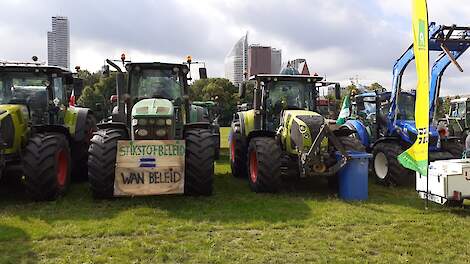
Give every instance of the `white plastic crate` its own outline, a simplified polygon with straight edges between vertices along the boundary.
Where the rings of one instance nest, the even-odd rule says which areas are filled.
[[[464,199],[470,199],[470,159],[456,159],[454,160],[444,160],[431,162],[429,166],[429,200],[433,201],[440,204],[445,204],[449,201],[460,201]],[[426,199],[426,177],[422,176],[418,173],[416,173],[416,189],[419,195],[422,199]]]

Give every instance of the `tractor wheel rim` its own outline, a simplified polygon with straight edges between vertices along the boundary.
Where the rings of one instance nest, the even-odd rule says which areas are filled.
[[[57,181],[60,187],[65,186],[67,178],[68,170],[68,161],[67,157],[66,152],[65,150],[60,150],[57,156],[57,167],[58,165],[57,174]]]
[[[256,183],[257,179],[257,158],[255,150],[250,153],[250,177],[252,182],[255,183]]]
[[[388,173],[389,168],[388,167],[388,161],[384,153],[380,152],[378,153],[377,153],[374,159],[374,169],[376,174],[379,179],[384,180],[386,177]]]
[[[236,145],[235,139],[232,139],[231,142],[231,160],[233,164],[235,161],[235,143]]]

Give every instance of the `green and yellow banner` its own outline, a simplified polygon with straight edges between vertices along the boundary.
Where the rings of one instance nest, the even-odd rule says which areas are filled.
[[[412,23],[414,42],[414,50],[416,65],[418,83],[416,93],[415,116],[416,127],[418,132],[418,136],[416,142],[407,150],[398,157],[399,162],[405,167],[418,172],[423,176],[427,176],[428,160],[429,117],[429,51],[428,46],[429,38],[427,5],[426,0],[413,0],[412,9]]]

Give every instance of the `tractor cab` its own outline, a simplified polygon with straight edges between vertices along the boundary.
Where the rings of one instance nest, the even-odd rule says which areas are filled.
[[[325,86],[334,85],[337,83],[322,82],[323,77],[317,76],[289,75],[266,75],[265,74],[252,76],[249,80],[255,83],[253,109],[250,111],[259,112],[259,117],[255,114],[255,128],[264,129],[275,132],[281,123],[283,117],[287,118],[287,113],[304,114],[319,116],[317,102],[320,87]],[[240,94],[245,95],[245,85],[242,84]],[[336,89],[339,90],[339,84]]]
[[[68,99],[74,87],[74,79],[71,72],[59,67],[36,64],[5,63],[0,65],[0,100],[1,108],[6,109],[11,109],[17,107],[23,109],[20,111],[27,111],[27,115],[33,124],[53,124],[63,121],[64,116],[59,114],[62,106],[68,105]]]
[[[449,113],[445,116],[446,117],[438,122],[444,129],[439,131],[443,131],[448,135],[455,136],[459,137],[463,139],[468,135],[470,124],[470,98],[460,98],[451,100],[450,105]]]

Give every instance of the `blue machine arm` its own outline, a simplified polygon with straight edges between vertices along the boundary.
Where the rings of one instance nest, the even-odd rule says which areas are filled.
[[[429,51],[443,51],[443,44],[447,48],[452,56],[457,59],[466,52],[470,45],[470,28],[464,27],[436,25],[436,22],[431,22],[429,26]],[[414,53],[413,46],[412,44],[397,61],[394,66],[393,71],[393,79],[390,103],[390,110],[387,118],[390,120],[389,133],[391,133],[395,126],[397,113],[397,99],[401,90],[402,76],[409,63],[414,60]],[[435,104],[439,95],[441,78],[446,69],[452,61],[451,58],[444,53],[442,53],[433,65],[431,73],[430,94],[430,118],[433,118],[435,108]],[[451,34],[458,32],[461,34],[456,36]]]

